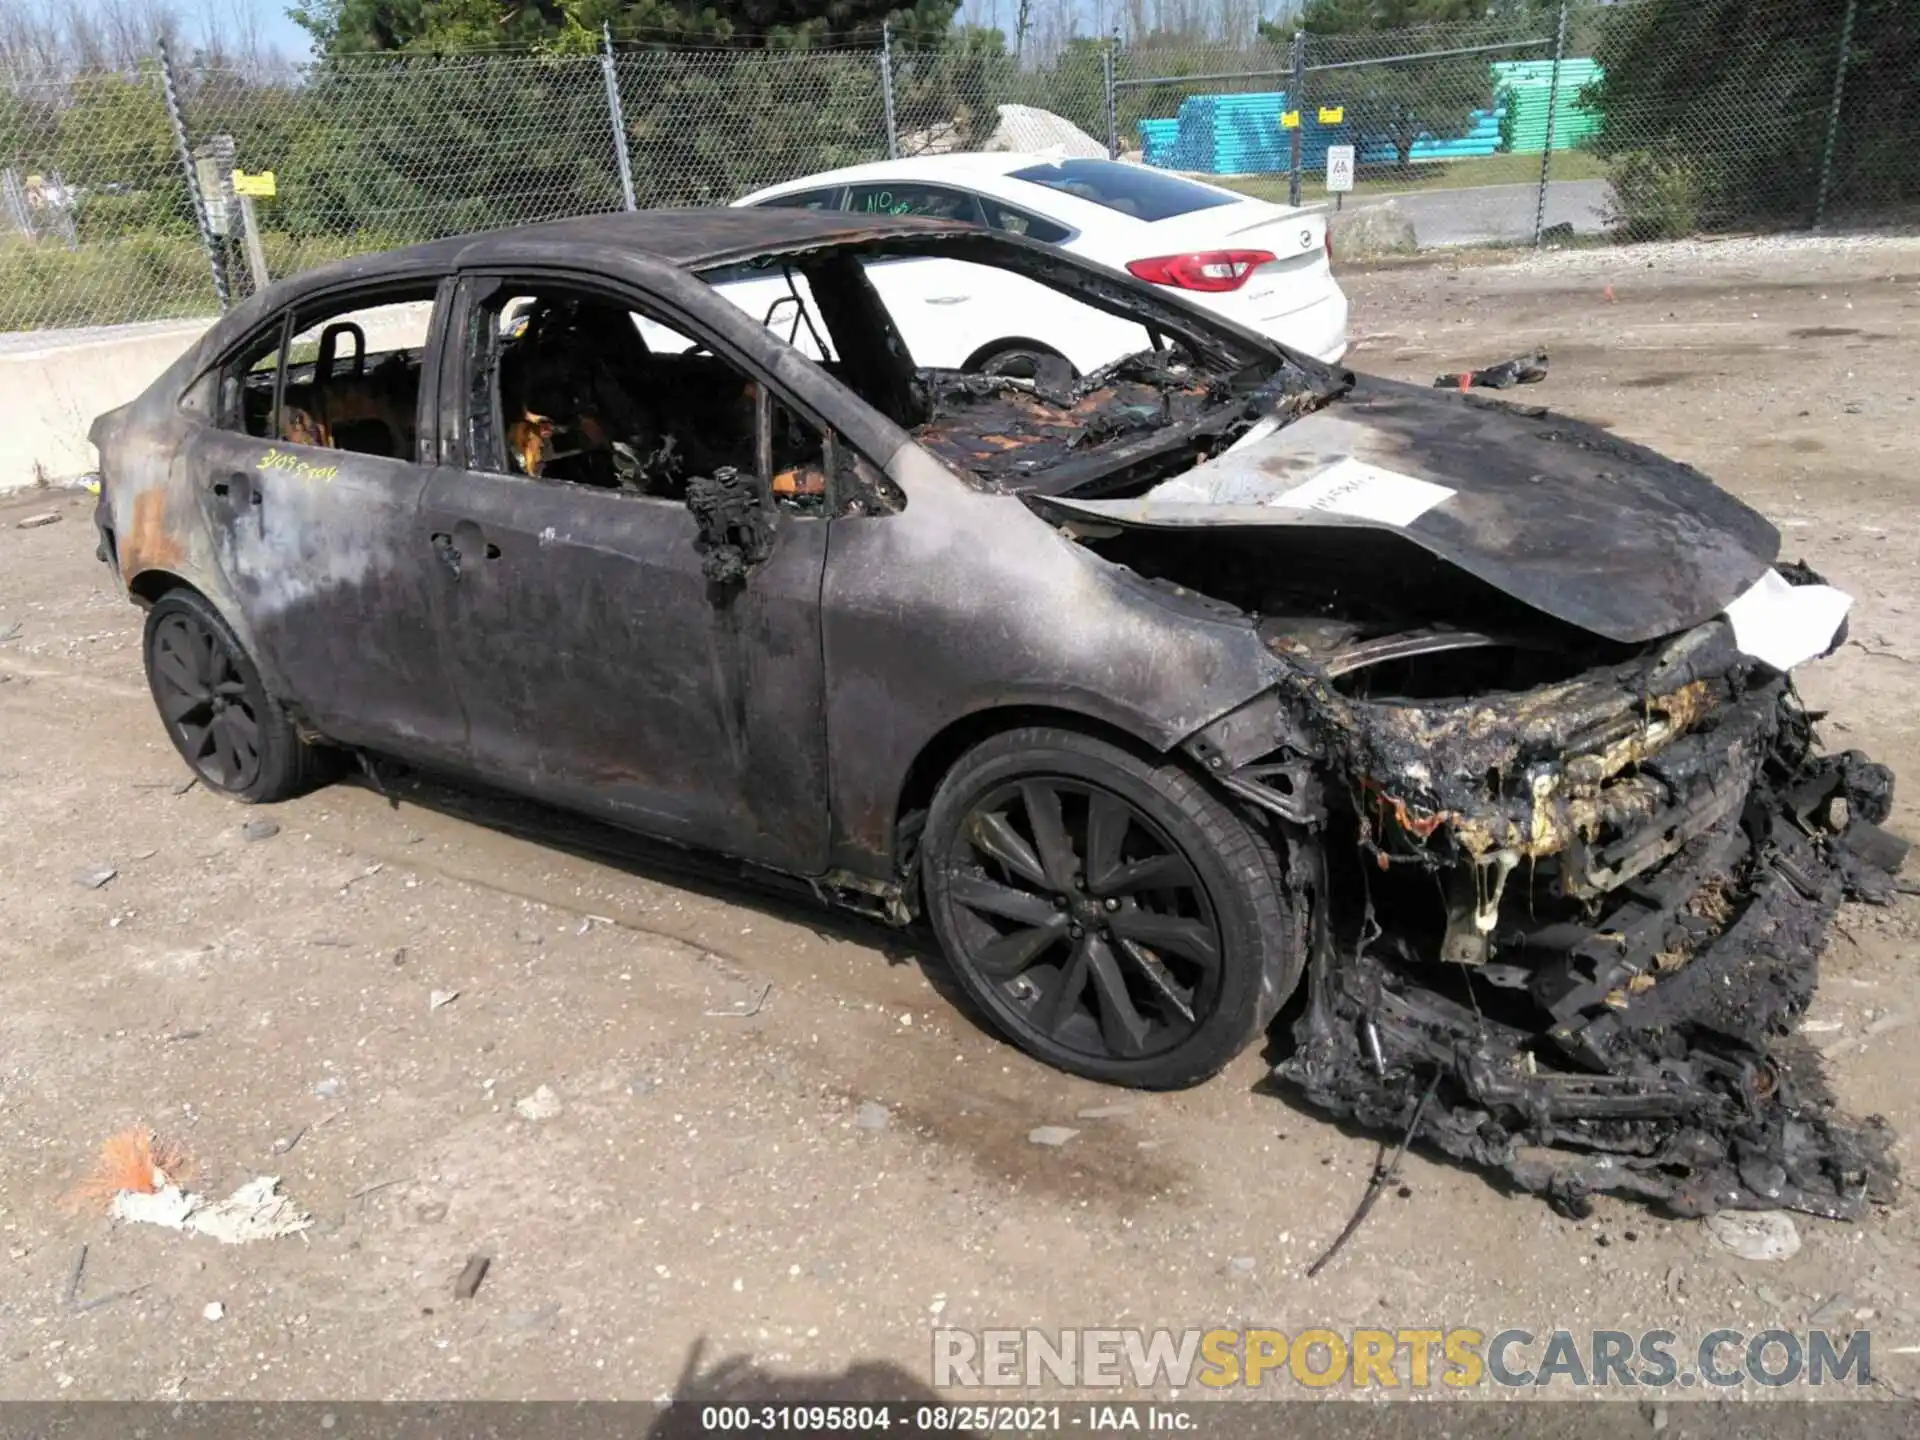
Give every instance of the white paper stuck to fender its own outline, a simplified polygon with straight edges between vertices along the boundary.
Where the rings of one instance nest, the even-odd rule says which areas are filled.
[[[1826,652],[1852,604],[1852,596],[1827,585],[1793,586],[1776,570],[1771,570],[1727,607],[1724,613],[1731,624],[1736,645],[1743,652],[1782,672]]]

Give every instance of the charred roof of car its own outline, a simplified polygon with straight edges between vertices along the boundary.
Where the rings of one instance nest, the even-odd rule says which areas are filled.
[[[508,267],[576,265],[600,274],[624,261],[702,275],[730,266],[802,267],[852,250],[864,255],[937,255],[1005,266],[1038,281],[1068,290],[1094,307],[1128,317],[1188,344],[1197,356],[1224,363],[1245,363],[1272,341],[1233,326],[1156,294],[1153,287],[1015,233],[927,217],[812,212],[774,207],[661,210],[611,213],[469,234],[345,258],[277,281],[228,312],[191,353],[199,364],[284,307],[303,305],[313,296],[351,290],[416,289],[461,271]],[[1344,388],[1347,373],[1290,350],[1285,358],[1325,387]]]
[[[346,280],[376,281],[389,271],[397,278],[419,272],[472,267],[497,259],[520,258],[529,244],[563,256],[570,249],[585,253],[614,249],[694,271],[720,263],[820,248],[884,242],[905,237],[975,234],[978,228],[958,222],[894,215],[852,215],[777,208],[685,208],[602,214],[466,234],[343,259],[277,282],[267,293],[285,299],[305,290],[322,290]],[[996,240],[1022,245],[1020,237],[995,231]]]

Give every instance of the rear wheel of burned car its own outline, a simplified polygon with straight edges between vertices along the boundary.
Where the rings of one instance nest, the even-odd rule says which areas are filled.
[[[1000,734],[965,755],[940,784],[929,813],[920,859],[927,911],[960,987],[1011,1040],[1048,1064],[1101,1081],[1154,1090],[1191,1085],[1215,1073],[1262,1032],[1298,979],[1305,952],[1282,888],[1279,864],[1267,838],[1183,766],[1139,756],[1107,741],[1069,730],[1037,727]]]
[[[299,737],[279,703],[267,692],[256,666],[217,610],[197,592],[180,587],[164,594],[149,610],[144,631],[144,656],[151,694],[170,738],[201,784],[248,802],[268,802],[291,797],[321,782],[327,764],[324,755]]]

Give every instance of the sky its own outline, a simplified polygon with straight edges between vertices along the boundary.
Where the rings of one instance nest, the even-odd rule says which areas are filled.
[[[199,20],[203,15],[218,18],[230,16],[237,10],[252,16],[259,25],[262,41],[294,60],[310,53],[311,47],[309,34],[286,15],[285,5],[279,0],[185,0],[182,10]]]

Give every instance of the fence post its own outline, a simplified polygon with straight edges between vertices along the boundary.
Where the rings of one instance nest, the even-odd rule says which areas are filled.
[[[1556,116],[1568,20],[1568,0],[1560,0],[1549,90],[1549,100],[1533,234],[1533,245],[1536,249],[1542,244],[1545,225],[1545,212],[1549,190]]]
[[[879,58],[884,118],[886,129],[888,159],[897,159],[899,154],[898,136],[896,121],[891,53],[890,24],[883,23],[881,52]]]
[[[1118,160],[1120,154],[1118,132],[1116,76],[1116,53],[1119,40],[1119,33],[1117,25],[1102,52],[1107,151],[1109,160]]]
[[[1836,60],[1828,120],[1819,173],[1812,227],[1817,230],[1823,226],[1828,199],[1844,91],[1844,78],[1850,52],[1856,9],[1856,0],[1848,0],[1844,14],[1838,54]]]
[[[637,208],[624,121],[624,111],[618,88],[616,64],[611,42],[610,26],[603,21],[603,44],[601,62],[610,118],[615,155],[625,211],[633,211]]]
[[[198,234],[208,259],[214,288],[220,308],[223,313],[229,308],[231,301],[224,253],[213,234],[206,208],[206,198],[202,193],[179,102],[169,47],[163,34],[157,41],[166,113],[185,180]]]
[[[1304,119],[1303,100],[1306,70],[1306,32],[1296,29],[1291,40],[1291,75],[1286,103],[1288,107],[1299,115],[1300,122],[1291,129],[1288,192],[1290,206],[1297,207],[1301,204]]]

